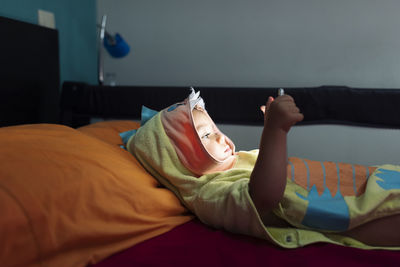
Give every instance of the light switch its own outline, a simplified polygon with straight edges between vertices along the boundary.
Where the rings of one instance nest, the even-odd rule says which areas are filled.
[[[50,28],[55,29],[55,18],[54,13],[47,11],[39,9],[38,10],[38,21],[39,25]]]

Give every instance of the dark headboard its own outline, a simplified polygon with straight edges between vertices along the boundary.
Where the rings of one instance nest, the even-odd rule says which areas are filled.
[[[58,31],[32,24],[11,19],[0,16],[0,35],[1,39],[0,46],[0,126],[13,125],[27,123],[37,123],[44,122],[55,123],[59,122],[59,91],[60,87],[59,66],[59,54]]]
[[[390,89],[352,88],[341,86],[323,86],[321,87],[297,88],[285,88],[285,93],[292,95],[305,117],[302,124],[340,124],[392,128],[400,128],[400,89]],[[62,123],[75,127],[88,124],[91,117],[122,119],[139,119],[142,105],[158,110],[162,109],[187,97],[190,91],[188,87],[114,86],[98,86],[81,83],[67,82],[63,84],[61,104]],[[278,88],[230,87],[196,87],[195,89],[201,91],[201,95],[205,100],[207,110],[217,123],[224,123],[250,125],[262,125],[263,119],[259,106],[263,105],[269,96],[276,96]]]

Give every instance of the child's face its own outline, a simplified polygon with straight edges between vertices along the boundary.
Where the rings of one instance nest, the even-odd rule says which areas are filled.
[[[218,130],[212,120],[203,112],[194,108],[193,115],[194,123],[197,131],[201,139],[202,143],[209,153],[219,160],[224,160],[233,155],[232,149],[227,141],[225,135]]]

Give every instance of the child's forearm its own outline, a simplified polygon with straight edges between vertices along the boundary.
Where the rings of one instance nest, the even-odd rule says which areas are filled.
[[[270,128],[267,124],[264,128],[260,144],[259,155],[250,178],[249,188],[251,197],[259,212],[265,213],[269,212],[277,206],[283,195],[286,184],[287,149],[287,132],[279,128]]]
[[[270,96],[265,106],[261,106],[264,113],[264,130],[261,138],[259,154],[257,160],[250,178],[249,187],[250,195],[259,212],[264,216],[277,207],[283,196],[285,190],[286,184],[287,150],[287,133],[294,124],[302,120],[304,116],[301,114],[292,97],[287,95],[280,96],[275,100]]]

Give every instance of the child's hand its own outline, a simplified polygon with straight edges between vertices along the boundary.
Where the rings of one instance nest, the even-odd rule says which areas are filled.
[[[294,99],[288,95],[278,96],[275,100],[273,97],[269,97],[267,102],[265,106],[260,107],[264,114],[264,127],[278,128],[282,129],[286,132],[288,132],[292,126],[298,122],[302,121],[304,117],[300,112],[299,108],[296,105]]]

